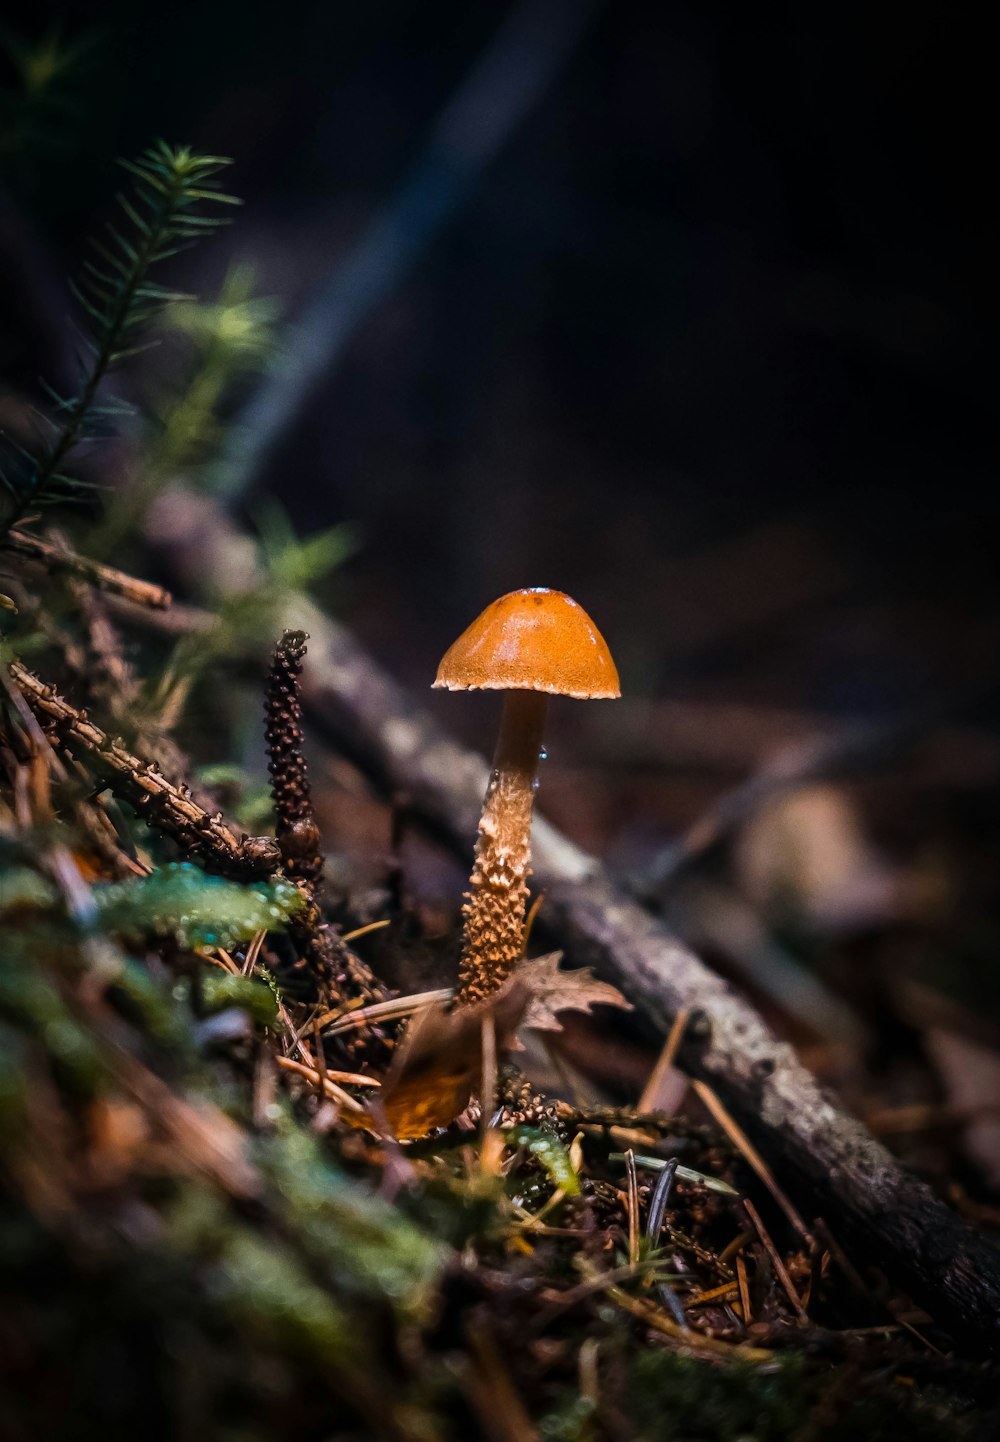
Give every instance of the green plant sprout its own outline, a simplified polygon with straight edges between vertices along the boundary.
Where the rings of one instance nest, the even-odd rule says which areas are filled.
[[[158,383],[146,404],[147,420],[143,429],[141,457],[127,487],[122,488],[90,542],[91,553],[112,557],[120,545],[140,524],[159,491],[179,478],[210,490],[213,461],[230,423],[223,413],[229,396],[242,381],[267,370],[279,349],[277,329],[280,307],[276,300],[255,294],[255,272],[249,264],[237,263],[229,267],[216,300],[184,298],[166,302],[155,331],[167,344],[176,341],[181,351],[178,368],[187,374],[179,387],[172,380]]]
[[[235,206],[239,201],[219,188],[215,177],[230,163],[226,158],[201,154],[185,146],[173,147],[159,140],[136,160],[121,162],[133,179],[132,190],[117,197],[125,221],[107,225],[104,237],[91,239],[92,257],[84,262],[82,280],[73,289],[86,315],[87,327],[81,333],[81,377],[75,393],[65,396],[48,387],[55,415],[45,423],[50,437],[36,457],[20,447],[23,465],[19,474],[2,476],[9,495],[5,513],[0,521],[0,539],[31,511],[78,497],[90,484],[66,469],[79,445],[104,433],[109,423],[128,411],[120,402],[102,398],[102,385],[108,373],[147,346],[142,336],[167,305],[184,299],[183,294],[162,285],[150,275],[161,263],[218,228],[224,218],[205,210],[210,205]]]

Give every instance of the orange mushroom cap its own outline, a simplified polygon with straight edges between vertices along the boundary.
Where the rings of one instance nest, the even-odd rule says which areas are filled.
[[[434,686],[453,690],[472,689],[533,690],[583,699],[609,699],[621,696],[618,673],[606,642],[585,610],[567,594],[545,588],[529,588],[508,593],[490,605],[451,646],[440,663]]]

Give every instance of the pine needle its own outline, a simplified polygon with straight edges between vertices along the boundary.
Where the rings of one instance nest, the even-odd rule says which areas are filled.
[[[150,272],[164,261],[192,245],[223,223],[222,216],[204,212],[206,204],[233,206],[240,202],[217,187],[216,177],[230,160],[157,141],[136,160],[120,162],[133,178],[131,193],[117,197],[126,222],[120,227],[108,224],[104,237],[91,240],[91,258],[84,262],[79,283],[72,288],[89,322],[84,341],[89,357],[74,396],[51,395],[58,422],[50,440],[17,481],[6,477],[11,499],[0,525],[0,538],[25,516],[28,509],[53,505],[78,495],[88,484],[64,471],[68,459],[82,442],[106,431],[110,422],[125,409],[121,403],[98,398],[106,375],[143,347],[139,336],[164,307],[185,297],[149,278]]]

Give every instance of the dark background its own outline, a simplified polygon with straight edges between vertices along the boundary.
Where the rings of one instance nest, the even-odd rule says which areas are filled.
[[[56,302],[116,184],[113,161],[160,136],[236,157],[229,184],[246,202],[237,224],[181,268],[181,279],[210,294],[234,257],[254,263],[261,293],[278,296],[293,323],[366,240],[373,220],[405,195],[402,241],[431,232],[353,324],[346,343],[299,396],[236,510],[276,493],[301,533],[348,519],[364,541],[327,596],[392,671],[423,692],[445,647],[486,603],[512,587],[546,584],[572,593],[597,619],[620,663],[625,699],[615,707],[557,706],[542,797],[549,814],[622,867],[633,867],[781,749],[843,721],[900,724],[907,743],[843,795],[893,866],[921,870],[947,852],[951,919],[964,907],[993,938],[997,828],[994,668],[999,619],[991,437],[995,390],[992,106],[986,39],[970,8],[633,4],[368,3],[361,5],[38,5],[21,33],[87,37],[73,113],[42,163],[9,178],[8,206],[34,236],[25,268]],[[522,42],[466,128],[473,146],[540,55],[538,91],[485,163],[455,168],[434,127],[514,14]],[[59,349],[61,328],[13,324],[4,337],[4,371],[28,390]],[[494,717],[489,701],[425,694],[444,724],[486,750]],[[985,976],[993,946],[972,946]],[[427,226],[444,197],[451,213]],[[967,946],[950,931],[948,957]]]
[[[411,269],[364,319],[262,471],[304,530],[342,518],[360,522],[367,543],[345,578],[349,619],[417,684],[453,635],[487,599],[519,584],[548,584],[570,591],[592,610],[620,655],[628,693],[675,695],[739,688],[746,698],[862,713],[888,711],[980,677],[995,636],[994,491],[988,453],[995,385],[991,300],[995,261],[988,100],[976,81],[986,36],[949,8],[599,4],[570,52]],[[43,33],[49,16],[91,40],[64,149],[20,187],[57,259],[71,267],[98,205],[116,183],[111,162],[159,135],[235,156],[231,185],[247,202],[237,227],[198,261],[208,285],[233,253],[254,261],[262,292],[283,297],[291,314],[344,255],[426,152],[433,123],[509,14],[507,5],[378,3],[360,5],[38,6],[23,33]]]

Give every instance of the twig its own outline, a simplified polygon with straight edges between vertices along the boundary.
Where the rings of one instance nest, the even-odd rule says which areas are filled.
[[[600,864],[538,817],[534,827],[534,881],[546,894],[545,927],[575,961],[625,989],[649,1025],[665,1036],[677,1014],[687,1008],[703,1013],[705,1024],[690,1028],[677,1058],[684,1071],[711,1084],[740,1126],[767,1143],[776,1162],[827,1209],[856,1246],[874,1256],[925,1307],[980,1350],[1000,1345],[1000,1261],[994,1248],[906,1170],[818,1085],[787,1043],[776,1038],[753,1006],[608,878]],[[488,775],[487,763],[448,740],[340,626],[312,614],[313,662],[304,685],[303,699],[318,726],[389,795],[405,790],[413,813],[465,857],[475,832]]]
[[[746,1263],[742,1253],[738,1253],[735,1261],[740,1298],[740,1304],[744,1326],[748,1325],[752,1317],[748,1279]]]
[[[814,1242],[808,1228],[783,1190],[778,1185],[769,1167],[744,1132],[708,1085],[700,1080],[693,1080],[692,1087],[700,1099],[771,1193],[791,1224],[799,1233],[809,1246]]]
[[[801,1324],[808,1324],[808,1318],[797,1292],[778,1252],[756,1209],[751,1201],[744,1199],[743,1205],[770,1259],[776,1274],[789,1299]]]
[[[386,918],[362,925],[343,935],[341,939],[347,944],[363,936],[388,927],[392,924],[390,919]]]
[[[635,1266],[639,1260],[639,1241],[640,1229],[638,1183],[634,1151],[630,1149],[624,1153],[627,1188],[628,1240],[628,1253],[630,1265]]]
[[[733,1295],[739,1290],[736,1282],[726,1282],[718,1286],[686,1298],[686,1305],[690,1308],[694,1308],[725,1300],[733,1300]]]
[[[266,837],[238,837],[218,815],[212,816],[197,805],[184,788],[175,786],[151,763],[140,760],[89,720],[86,712],[77,709],[15,659],[8,663],[8,673],[36,715],[55,723],[61,740],[101,776],[113,793],[137,809],[146,822],[174,838],[188,852],[198,858],[208,869],[239,878],[263,878],[278,870],[281,858],[276,842]]]
[[[390,1020],[408,1015],[428,1005],[449,1000],[454,993],[454,989],[449,987],[386,1000],[368,1006],[336,1009],[323,1014],[319,1019],[319,1025],[328,1027],[330,1035],[334,1035],[378,1021]]]
[[[316,1055],[317,1085],[321,1098],[324,1092],[323,1081],[328,1076],[323,1045],[322,1033],[317,1023],[317,1018],[314,1016],[312,1025],[313,1041]]]
[[[4,671],[0,671],[3,687],[20,719],[38,754],[46,759],[48,769],[57,780],[66,781],[68,773],[62,762],[53,749],[49,740],[19,688],[15,686],[11,675]]]
[[[316,1067],[304,1064],[287,1057],[276,1055],[275,1062],[280,1068],[294,1072],[307,1080],[314,1086],[322,1085],[323,1091],[347,1110],[355,1113],[364,1114],[364,1106],[331,1079],[331,1074],[322,1072]],[[355,1083],[364,1082],[369,1085],[378,1085],[376,1080],[353,1074],[334,1074],[332,1075],[347,1075]]]
[[[829,1214],[851,1244],[879,1259],[880,1266],[953,1332],[981,1351],[1000,1347],[1000,1259],[994,1247],[900,1165],[861,1124],[820,1088],[787,1043],[775,1037],[755,1007],[609,878],[598,862],[536,815],[533,831],[534,882],[545,892],[544,925],[572,959],[620,986],[637,1006],[636,1018],[662,1037],[685,1007],[702,1012],[704,1023],[690,1027],[677,1057],[684,1071],[711,1084],[741,1126],[768,1147],[775,1165]],[[387,795],[407,794],[412,814],[467,861],[489,775],[487,761],[452,742],[344,629],[299,598],[294,619],[312,633],[312,663],[303,681],[303,700],[317,727]],[[212,569],[212,557],[225,551],[234,534],[233,523],[217,512],[213,534],[200,517],[177,543],[203,572]],[[203,625],[203,612],[192,611],[184,617],[185,626]]]
[[[616,1286],[608,1288],[608,1295],[619,1306],[645,1324],[669,1337],[696,1356],[698,1352],[712,1353],[720,1357],[756,1363],[770,1362],[773,1355],[771,1351],[737,1342],[727,1342],[689,1328],[683,1328],[650,1303],[633,1298]]]
[[[19,530],[11,530],[2,543],[3,548],[40,565],[53,574],[63,573],[75,576],[97,589],[123,598],[139,606],[165,611],[172,603],[171,593],[164,588],[133,577],[117,569],[92,560],[73,551],[68,547]]]
[[[678,1050],[692,1013],[688,1007],[680,1011],[674,1019],[658,1059],[644,1087],[637,1105],[638,1112],[647,1112],[655,1109],[660,1092],[668,1075],[674,1067]],[[679,1094],[677,1098],[678,1103],[683,1099]]]
[[[481,1137],[483,1153],[485,1157],[496,1101],[497,1075],[497,1043],[494,1013],[485,1011],[481,1023],[481,1053],[482,1057],[480,1095],[481,1121]]]
[[[49,636],[83,696],[96,703],[104,716],[128,733],[129,743],[141,751],[143,763],[153,762],[160,771],[172,777],[178,790],[184,787],[191,800],[208,813],[215,812],[213,795],[192,778],[190,760],[162,728],[153,723],[144,706],[140,681],[125,656],[119,631],[108,610],[116,598],[100,595],[77,578],[68,582],[85,638],[82,645],[63,627],[57,627],[40,606],[36,606],[35,625]],[[160,619],[171,613],[139,609],[129,610],[130,618],[155,616]]]
[[[262,928],[256,932],[246,950],[242,967],[239,969],[243,975],[251,975],[255,970],[263,944],[267,934],[266,930]]]
[[[650,1273],[656,1273],[662,1265],[661,1261],[647,1259],[636,1263],[628,1263],[603,1272],[589,1265],[585,1279],[571,1288],[550,1297],[545,1310],[539,1319],[539,1325],[546,1324],[561,1311],[575,1306],[588,1297],[613,1288],[621,1282],[639,1279]]]

